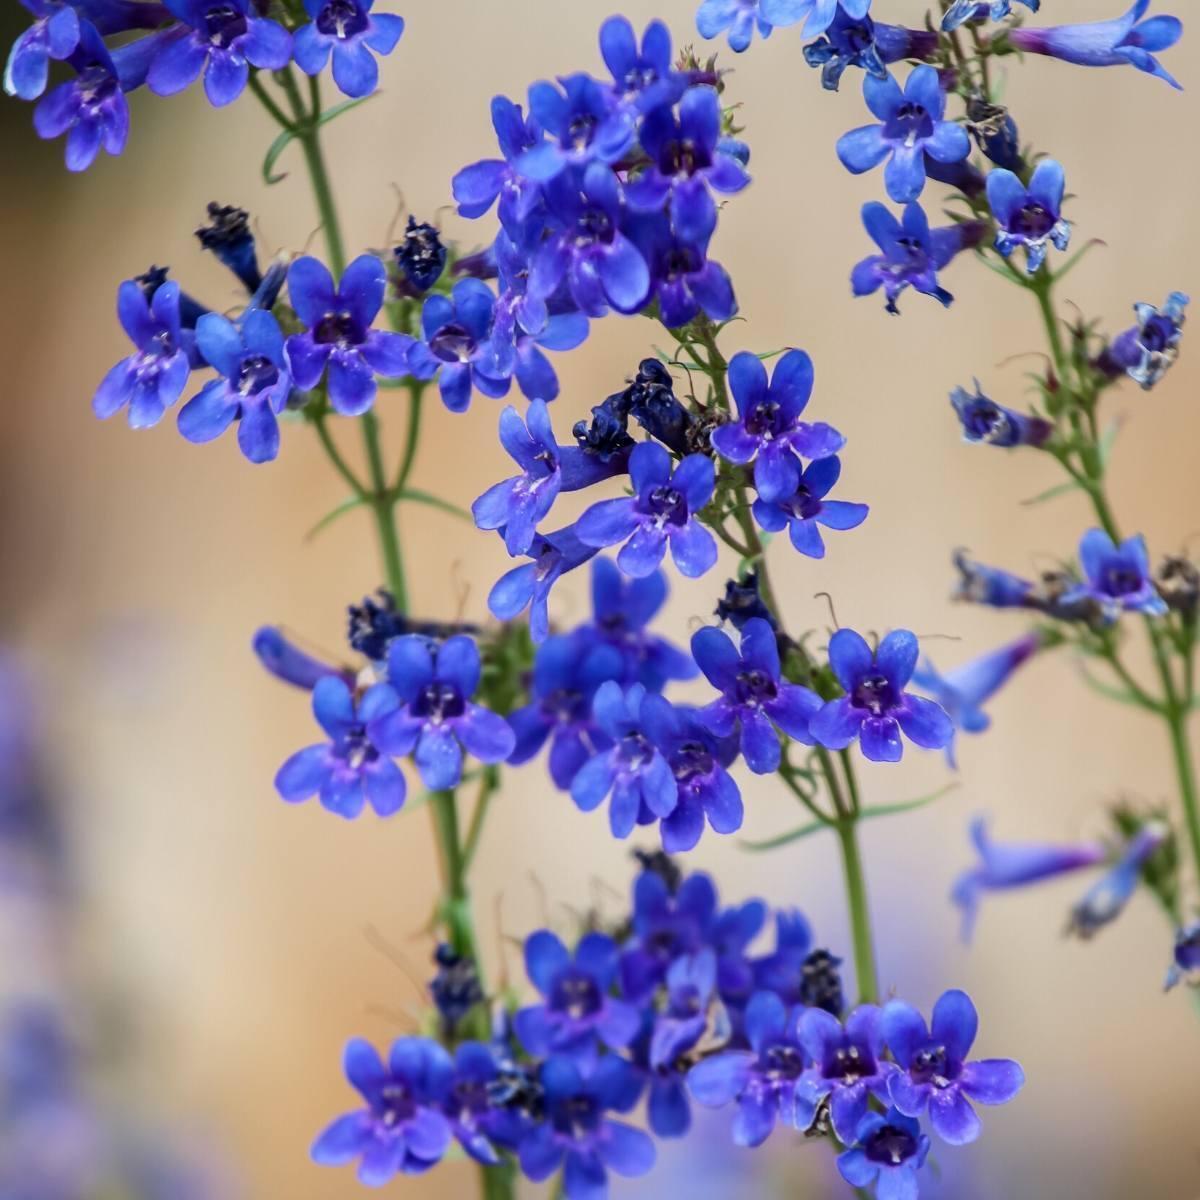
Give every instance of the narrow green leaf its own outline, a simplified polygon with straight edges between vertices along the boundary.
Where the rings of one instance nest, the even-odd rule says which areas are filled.
[[[1034,506],[1079,489],[1080,485],[1074,479],[1050,488],[1030,498],[1025,499],[1020,502],[1023,506]]]
[[[269,185],[277,184],[287,177],[287,172],[273,174],[273,169],[282,152],[295,137],[295,133],[289,129],[285,129],[277,136],[269,148],[263,162],[262,171],[264,181]]]
[[[355,495],[350,497],[337,506],[318,521],[305,535],[305,541],[310,541],[314,539],[329,526],[342,516],[365,502],[363,497]]]
[[[396,498],[401,501],[409,501],[429,506],[465,520],[471,520],[470,512],[431,493],[419,489],[405,488],[398,493]]]
[[[832,828],[828,823],[819,820],[815,820],[803,826],[791,831],[766,840],[759,841],[741,840],[739,844],[745,849],[754,852],[762,852],[772,850],[808,837],[826,828]]]
[[[931,793],[906,801],[871,807],[862,810],[859,815],[859,820],[865,820],[904,813],[920,809],[937,801],[956,789],[961,785],[957,780]]]
[[[1113,420],[1103,434],[1098,444],[1098,451],[1102,466],[1107,468],[1115,442],[1120,431],[1121,425],[1119,420]]]
[[[315,122],[317,126],[325,125],[347,112],[371,100],[379,92],[373,92],[368,95],[344,101],[322,112]]]
[[[1132,692],[1127,689],[1108,684],[1095,678],[1087,669],[1081,661],[1078,669],[1086,685],[1094,691],[1110,700],[1130,706],[1145,709],[1146,705]]]

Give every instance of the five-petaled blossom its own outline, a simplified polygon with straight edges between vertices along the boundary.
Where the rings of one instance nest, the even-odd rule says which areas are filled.
[[[398,377],[408,370],[408,351],[414,340],[405,335],[371,329],[371,325],[384,303],[387,276],[382,261],[371,255],[361,255],[348,265],[336,287],[328,268],[310,255],[295,260],[288,271],[289,300],[307,330],[287,338],[287,350],[297,388],[311,390],[326,376],[329,401],[334,410],[346,416],[359,416],[372,406],[377,392],[375,376]]]
[[[371,724],[397,708],[396,692],[388,684],[376,683],[356,697],[349,684],[339,676],[328,675],[316,681],[312,696],[313,713],[330,740],[301,750],[292,755],[277,772],[275,786],[285,801],[299,802],[317,793],[324,808],[350,820],[359,815],[367,801],[380,817],[392,815],[403,806],[407,787],[402,772],[381,748],[370,728]]]
[[[404,30],[404,19],[396,15],[372,13],[374,0],[304,0],[304,6],[312,21],[296,31],[294,42],[294,53],[297,65],[307,74],[315,76],[323,69],[332,52],[332,72],[335,83],[345,95],[355,98],[366,96],[374,91],[378,82],[378,65],[373,54],[388,55],[394,49]]]
[[[1115,375],[1122,370],[1145,390],[1150,390],[1160,381],[1177,359],[1186,317],[1185,311],[1190,299],[1186,294],[1176,291],[1171,293],[1160,309],[1143,301],[1133,305],[1138,324],[1117,335],[1101,356],[1098,365],[1108,373]],[[1108,370],[1111,363],[1116,369]]]
[[[1140,612],[1150,616],[1165,616],[1167,607],[1154,582],[1145,541],[1143,535],[1134,535],[1117,544],[1103,529],[1095,528],[1084,534],[1079,544],[1079,557],[1087,580],[1067,593],[1062,599],[1067,603],[1084,599],[1093,600],[1098,604],[1105,619],[1112,622],[1122,610]]]
[[[812,361],[805,351],[789,350],[777,362],[769,381],[764,363],[754,354],[740,351],[729,362],[728,381],[738,412],[738,420],[719,425],[711,434],[712,445],[723,458],[739,466],[753,462],[755,489],[763,500],[783,499],[794,494],[800,482],[802,465],[797,456],[818,460],[837,453],[846,441],[836,429],[823,422],[810,423],[801,419],[811,396],[814,374]]]
[[[888,634],[874,652],[858,632],[841,628],[829,642],[829,663],[846,695],[826,703],[809,724],[816,741],[831,749],[843,749],[859,737],[863,755],[875,761],[899,761],[902,755],[901,729],[912,742],[927,749],[943,749],[952,739],[955,726],[938,703],[906,693],[904,689],[913,676],[919,652],[917,638],[908,630],[896,630]]]
[[[977,1009],[967,995],[958,989],[945,992],[934,1005],[930,1027],[917,1009],[901,1000],[890,1001],[883,1010],[883,1035],[899,1067],[888,1079],[888,1092],[895,1107],[905,1115],[917,1119],[927,1108],[934,1132],[953,1146],[976,1141],[982,1125],[969,1100],[986,1105],[1001,1105],[1013,1100],[1024,1084],[1024,1072],[1015,1061],[1004,1059],[966,1061],[978,1029]]]
[[[884,1114],[872,1112],[866,1114],[858,1126],[850,1148],[837,1158],[837,1167],[843,1178],[853,1187],[866,1189],[874,1185],[877,1200],[916,1200],[918,1193],[917,1173],[924,1164],[931,1148],[930,1138],[921,1132],[917,1121],[905,1116],[893,1107]]]
[[[394,1041],[386,1065],[371,1044],[356,1038],[346,1046],[344,1067],[348,1079],[361,1094],[368,1107],[339,1117],[319,1136],[312,1148],[312,1159],[320,1165],[341,1166],[359,1159],[358,1177],[363,1184],[376,1187],[389,1183],[398,1173],[415,1174],[429,1170],[439,1162],[452,1142],[452,1128],[440,1106],[450,1090],[454,1067],[449,1054],[442,1046],[428,1038],[406,1037]]]
[[[769,532],[780,532],[786,528],[794,549],[808,557],[820,559],[824,557],[826,547],[819,527],[835,530],[849,530],[857,527],[866,519],[869,510],[866,504],[826,499],[828,494],[836,484],[841,472],[841,460],[835,456],[812,462],[801,474],[793,492],[770,501],[760,497],[752,506],[753,515],[760,526]]]
[[[504,718],[471,701],[479,686],[482,668],[479,650],[472,636],[457,634],[439,644],[421,635],[411,634],[395,638],[388,650],[387,678],[401,705],[371,723],[370,738],[390,755],[401,756],[411,755],[426,787],[437,792],[455,787],[461,779],[463,750],[485,764],[504,761],[515,747],[515,734]]]
[[[773,27],[761,10],[760,0],[703,0],[698,11],[696,20],[697,28],[702,37],[711,40],[727,30],[727,42],[733,51],[739,53],[745,51],[749,46],[756,27],[763,38],[769,37]]]
[[[179,431],[190,442],[205,443],[221,435],[236,418],[238,446],[248,460],[257,464],[273,460],[278,455],[280,436],[277,414],[284,410],[293,383],[285,352],[284,337],[272,313],[253,307],[243,316],[240,328],[218,313],[207,313],[197,321],[196,344],[207,363],[219,372],[219,378],[210,382],[181,409],[178,418]]]
[[[172,281],[158,287],[149,303],[137,283],[131,280],[123,282],[118,290],[117,309],[119,321],[135,347],[134,352],[110,369],[97,389],[92,401],[94,414],[101,419],[108,418],[127,405],[129,425],[133,428],[146,428],[159,423],[166,409],[178,400],[189,376],[189,359],[181,339],[178,284]]]
[[[803,22],[802,34],[806,37],[822,34],[833,22],[841,8],[848,17],[858,20],[866,18],[871,5],[871,0],[838,0],[762,0],[763,15],[774,27],[788,27]]]
[[[958,163],[970,154],[970,140],[963,126],[945,120],[945,98],[936,68],[924,64],[913,69],[903,88],[889,75],[882,79],[868,73],[864,79],[864,97],[870,110],[882,124],[860,127],[840,137],[836,150],[842,163],[855,175],[869,170],[889,158],[883,174],[888,195],[897,203],[911,203],[920,196],[926,181],[925,154],[940,163]]]
[[[999,226],[995,240],[996,250],[1007,259],[1018,246],[1025,246],[1028,274],[1036,274],[1046,257],[1048,241],[1061,251],[1066,249],[1070,239],[1070,225],[1061,215],[1065,181],[1062,165],[1052,159],[1044,159],[1036,166],[1027,188],[1013,172],[998,167],[987,176],[987,195],[989,204]]]
[[[1012,0],[953,0],[943,16],[941,26],[942,32],[952,32],[967,21],[988,18],[997,22],[1012,14]],[[1041,0],[1019,0],[1033,12],[1038,12]]]
[[[962,425],[964,438],[968,442],[981,443],[1008,448],[1024,445],[1040,447],[1054,434],[1054,424],[1040,417],[1027,415],[1000,405],[983,394],[977,379],[974,394],[961,387],[955,388],[950,395],[951,403]]]
[[[821,707],[821,699],[809,689],[782,679],[776,633],[764,619],[754,618],[744,623],[739,651],[730,637],[721,630],[710,626],[695,632],[691,642],[692,654],[708,681],[723,694],[697,714],[702,723],[718,736],[728,736],[739,730],[741,751],[750,770],[761,775],[776,772],[782,756],[775,727],[804,745],[813,745],[808,723]]]
[[[669,543],[675,564],[686,577],[699,577],[716,563],[717,547],[711,533],[700,524],[696,515],[709,502],[716,484],[713,460],[701,454],[688,455],[672,470],[670,454],[660,446],[647,442],[636,446],[629,458],[629,472],[635,495],[597,502],[581,516],[575,527],[582,542],[599,548],[623,542],[616,561],[622,570],[635,578],[651,574],[660,564]]]
[[[524,949],[526,972],[543,998],[541,1003],[520,1009],[514,1016],[514,1030],[527,1052],[541,1058],[551,1053],[566,1053],[589,1065],[597,1056],[597,1040],[615,1051],[628,1045],[638,1033],[640,1012],[632,1005],[611,995],[618,969],[618,949],[613,939],[597,931],[584,935],[572,954],[554,933],[542,929],[527,938]]]

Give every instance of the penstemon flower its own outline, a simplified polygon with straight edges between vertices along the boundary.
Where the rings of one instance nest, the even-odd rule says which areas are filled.
[[[863,1188],[874,1186],[877,1200],[913,1200],[918,1194],[918,1173],[925,1163],[931,1147],[930,1139],[920,1131],[918,1122],[905,1116],[893,1107],[884,1114],[872,1112],[865,1115],[856,1129],[852,1147],[837,1157],[837,1167],[842,1176],[852,1187]]]
[[[963,429],[964,440],[1008,448],[1019,446],[1041,447],[1055,433],[1053,424],[1040,417],[1026,415],[998,404],[985,395],[976,379],[973,394],[960,387],[951,392],[950,400]]]
[[[1007,259],[1018,246],[1025,247],[1027,270],[1031,276],[1039,270],[1047,255],[1047,242],[1061,251],[1066,249],[1070,239],[1070,226],[1061,216],[1065,174],[1060,163],[1047,158],[1036,166],[1027,188],[1013,172],[999,168],[992,171],[987,177],[987,198],[998,227],[995,243],[997,250]]]
[[[393,51],[404,31],[404,21],[398,15],[372,12],[374,0],[305,0],[305,8],[312,22],[301,27],[295,35],[294,52],[296,63],[306,74],[315,76],[321,72],[332,55],[332,75],[340,91],[354,99],[374,92],[378,82],[378,65],[373,55],[386,56]]]
[[[744,52],[749,46],[756,28],[763,38],[768,38],[774,27],[762,11],[761,0],[703,0],[697,14],[697,28],[703,38],[712,39],[727,31],[728,46],[735,52]]]
[[[809,464],[800,475],[793,491],[772,500],[760,499],[755,501],[752,510],[755,520],[766,531],[776,533],[787,529],[792,546],[807,557],[819,559],[824,557],[825,547],[820,527],[842,531],[857,528],[868,516],[868,505],[826,498],[840,477],[841,463],[838,457],[826,457]]]

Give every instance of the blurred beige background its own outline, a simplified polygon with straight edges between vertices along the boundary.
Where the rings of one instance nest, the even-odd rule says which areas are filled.
[[[337,1200],[359,1194],[351,1175],[309,1165],[310,1137],[353,1099],[338,1065],[348,1035],[388,1040],[419,998],[406,974],[366,943],[363,927],[376,925],[425,978],[434,865],[426,815],[343,823],[317,807],[286,808],[270,786],[277,764],[313,736],[306,700],[256,669],[248,641],[258,623],[280,621],[319,645],[340,646],[344,606],[379,583],[368,522],[353,514],[310,543],[304,532],[344,495],[309,435],[292,427],[274,467],[249,467],[230,438],[202,449],[183,442],[170,419],[146,435],[90,417],[90,392],[125,346],[112,311],[116,283],[154,262],[170,264],[187,289],[217,308],[235,299],[224,271],[200,252],[191,232],[210,198],[254,211],[264,251],[305,247],[316,225],[297,153],[285,154],[286,182],[266,188],[258,166],[274,131],[250,97],[217,114],[197,91],[169,101],[137,94],[129,151],[74,179],[28,126],[28,108],[3,105],[5,402],[0,409],[0,633],[36,672],[51,724],[55,772],[69,795],[81,849],[86,920],[80,946],[98,991],[116,984],[143,1039],[138,1088],[147,1107],[218,1138],[255,1200]],[[1082,880],[988,903],[972,949],[961,947],[947,889],[967,859],[966,820],[987,809],[999,837],[1064,839],[1099,830],[1098,808],[1120,795],[1160,800],[1171,788],[1165,740],[1155,725],[1086,691],[1066,658],[1035,663],[994,705],[994,731],[961,747],[962,788],[933,809],[864,831],[883,982],[926,1006],[945,985],[970,989],[983,1013],[981,1053],[1019,1056],[1030,1080],[1021,1102],[988,1114],[982,1143],[940,1156],[947,1175],[928,1195],[983,1200],[1143,1196],[1189,1200],[1200,1194],[1200,1030],[1186,997],[1158,992],[1170,945],[1161,919],[1144,898],[1090,946],[1060,936]],[[910,293],[899,321],[848,293],[849,267],[869,250],[857,209],[882,193],[879,175],[852,179],[834,157],[835,137],[865,119],[854,74],[834,97],[803,64],[800,35],[786,30],[728,63],[752,150],[753,187],[727,207],[716,244],[749,322],[727,333],[728,349],[804,346],[818,363],[814,412],[849,434],[842,495],[873,505],[861,531],[835,537],[822,565],[776,550],[790,627],[824,626],[827,589],[844,624],[961,637],[929,646],[947,666],[1019,633],[1019,618],[949,604],[951,547],[1021,571],[1071,549],[1089,517],[1080,498],[1027,508],[1018,502],[1057,482],[1047,462],[961,445],[945,396],[976,373],[998,401],[1019,402],[1030,361],[1000,362],[1042,344],[1031,301],[967,259],[943,274],[957,301],[949,311]],[[382,95],[332,128],[329,148],[351,248],[382,246],[401,190],[408,209],[472,243],[491,231],[459,221],[447,207],[452,172],[493,150],[487,101],[547,75],[600,67],[594,39],[609,2],[396,2],[409,28],[384,70]],[[1200,241],[1195,224],[1197,98],[1132,70],[1090,72],[1031,58],[1008,88],[1023,137],[1065,161],[1076,240],[1104,239],[1063,290],[1113,331],[1130,323],[1132,302],[1199,287]],[[540,762],[511,778],[479,856],[476,892],[495,977],[503,941],[541,920],[543,892],[555,919],[632,879],[627,849],[549,788]],[[1162,554],[1195,532],[1198,352],[1187,345],[1180,366],[1153,395],[1122,388],[1109,412],[1130,418],[1117,445],[1114,486],[1120,513]],[[710,833],[688,863],[714,871],[728,900],[756,893],[805,908],[828,945],[849,949],[834,845],[819,838],[758,858]],[[440,514],[414,509],[402,519],[417,611],[445,616],[466,584],[465,616],[483,617],[487,590],[506,563],[500,542]],[[477,396],[468,416],[451,417],[434,402],[414,483],[466,504],[507,469],[493,434],[500,407]],[[658,335],[646,321],[599,321],[583,349],[555,359],[564,387],[554,413],[560,433],[629,374]],[[826,1154],[784,1134],[772,1143],[781,1196],[837,1196]],[[945,781],[939,756],[912,754],[900,768],[863,767],[870,801],[904,800]],[[750,837],[789,829],[799,816],[783,789],[744,777]],[[721,575],[675,585],[661,628],[679,639],[711,610]],[[461,1163],[389,1189],[411,1198],[471,1196],[474,1179]],[[693,39],[693,0],[626,0],[636,26],[661,15],[681,42]],[[1046,0],[1045,20],[1114,16],[1123,0]],[[566,622],[586,612],[586,575],[559,586],[557,616]],[[1200,76],[1196,31],[1165,62],[1185,84]],[[877,17],[921,23],[920,2],[876,0]],[[674,1194],[654,1178],[615,1189],[629,1198]],[[395,434],[399,402],[383,396],[380,413]]]

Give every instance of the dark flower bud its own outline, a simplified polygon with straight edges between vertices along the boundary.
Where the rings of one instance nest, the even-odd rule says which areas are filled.
[[[658,876],[666,886],[670,894],[676,894],[683,879],[682,871],[673,859],[663,851],[644,851],[636,848],[632,855],[644,871]]]
[[[1021,445],[1042,446],[1054,432],[1054,426],[1042,418],[1026,415],[997,404],[982,393],[979,383],[975,380],[975,393],[971,394],[961,387],[951,392],[951,402],[960,421],[967,441],[1005,447],[1013,447]]]
[[[810,953],[802,964],[799,999],[803,1006],[823,1009],[839,1019],[845,1008],[844,992],[839,968],[843,961],[824,949],[817,949]]]
[[[403,241],[392,250],[401,279],[400,289],[403,293],[418,296],[429,290],[440,278],[444,270],[447,258],[447,250],[440,237],[439,230],[427,223],[419,223],[410,214]]]
[[[147,301],[151,301],[158,290],[169,278],[169,269],[152,265],[142,274],[134,277],[134,281],[139,285]],[[181,291],[179,305],[181,327],[193,331],[200,316],[207,314],[210,310],[185,293]]]
[[[773,628],[777,627],[776,619],[762,597],[759,587],[758,572],[751,570],[737,580],[730,579],[726,582],[724,595],[718,602],[714,613],[720,621],[727,621],[740,632],[751,618],[765,619]]]
[[[1169,607],[1184,614],[1191,620],[1195,617],[1200,597],[1200,569],[1188,559],[1181,556],[1168,556],[1160,565],[1156,582],[1158,590]]]
[[[626,452],[634,445],[634,440],[627,432],[628,410],[623,392],[592,408],[592,421],[580,420],[573,427],[572,432],[579,446],[586,452],[605,462],[609,461],[615,455]]]
[[[1175,940],[1172,963],[1167,973],[1164,984],[1164,990],[1170,990],[1182,981],[1193,987],[1200,987],[1200,921],[1196,921],[1177,930]]]
[[[263,280],[258,267],[255,240],[250,228],[248,212],[237,207],[210,202],[207,207],[208,224],[197,229],[195,233],[203,248],[211,252],[238,278],[249,293],[255,293]]]
[[[431,997],[443,1022],[447,1035],[452,1035],[462,1018],[485,999],[474,960],[457,954],[449,945],[442,943],[436,949],[434,959],[438,969],[436,975],[429,985]]]
[[[398,610],[393,596],[383,588],[376,593],[377,598],[365,597],[361,604],[348,606],[348,639],[352,648],[373,662],[379,662],[386,658],[388,646],[397,637],[414,634],[438,641],[460,633],[478,633],[477,627],[469,623],[425,621],[413,620]]]
[[[993,104],[980,95],[974,95],[967,102],[967,128],[986,157],[996,165],[1022,177],[1027,173],[1028,165],[1020,152],[1019,136],[1016,123],[1004,106]]]
[[[673,380],[664,365],[656,359],[645,359],[639,365],[638,373],[627,391],[630,413],[648,433],[677,453],[685,454],[689,452],[688,435],[693,422],[692,416],[676,397],[673,390]]]

